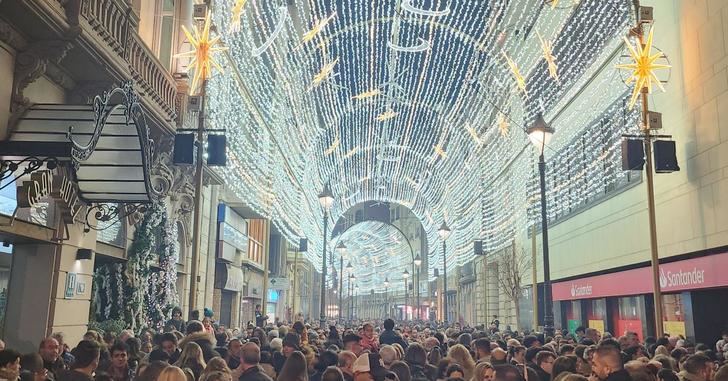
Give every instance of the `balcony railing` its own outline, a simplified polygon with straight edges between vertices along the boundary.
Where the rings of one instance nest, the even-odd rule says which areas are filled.
[[[132,78],[149,100],[158,106],[163,120],[170,121],[175,119],[176,113],[175,102],[177,95],[177,88],[173,76],[162,65],[136,32],[138,23],[137,17],[126,0],[65,0],[68,2],[80,1],[80,18],[86,21],[108,46],[114,52],[128,64],[128,68]],[[73,17],[67,14],[69,20]]]

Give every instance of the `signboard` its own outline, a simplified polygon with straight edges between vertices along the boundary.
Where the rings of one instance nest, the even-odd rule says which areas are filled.
[[[581,324],[582,323],[578,320],[571,320],[571,319],[567,321],[568,333],[575,334],[576,330]]]
[[[600,319],[598,320],[588,320],[588,327],[591,328],[596,329],[602,335],[605,331],[604,325],[604,321]]]
[[[553,300],[574,300],[618,296],[647,294],[652,292],[652,271],[650,267],[645,267],[614,273],[583,278],[570,281],[552,283]],[[662,292],[676,292],[703,288],[722,287],[728,285],[728,272],[722,270],[728,267],[728,253],[712,255],[673,262],[660,265],[660,274],[659,279]]]
[[[288,290],[290,287],[290,283],[288,278],[270,278],[269,281],[269,287],[267,288],[274,290]]]
[[[17,187],[17,203],[18,208],[32,208],[37,206],[44,198],[49,197],[53,198],[57,203],[62,219],[65,224],[73,224],[77,216],[81,215],[86,206],[79,198],[76,184],[63,175],[53,175],[50,170],[43,170],[31,174],[30,181],[23,181],[21,186]]]
[[[75,296],[76,292],[76,273],[70,273],[70,271],[67,275],[66,280],[65,294],[65,298],[72,298]]]
[[[663,321],[663,329],[665,333],[669,333],[671,337],[672,336],[678,336],[682,335],[683,338],[687,337],[686,332],[686,327],[684,321]]]

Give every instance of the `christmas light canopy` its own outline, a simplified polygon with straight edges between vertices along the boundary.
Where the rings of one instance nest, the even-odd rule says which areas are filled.
[[[601,188],[621,181],[620,171],[598,173],[599,168],[611,168],[615,146],[604,144],[625,131],[634,119],[628,105],[630,88],[620,81],[615,67],[624,49],[623,37],[635,23],[632,0],[592,0],[549,2],[542,0],[392,0],[372,1],[290,0],[284,2],[221,0],[214,2],[212,18],[229,51],[222,55],[225,73],[209,78],[206,122],[209,128],[225,128],[228,135],[228,167],[216,169],[232,192],[256,213],[269,219],[290,243],[309,236],[308,260],[320,271],[323,242],[323,212],[336,221],[356,204],[373,201],[399,204],[409,209],[423,226],[427,250],[420,253],[423,263],[442,263],[440,224],[448,220],[446,263],[448,271],[473,259],[472,241],[480,239],[487,254],[505,246],[537,220],[528,210],[539,202],[533,180],[535,164],[526,129],[542,116],[560,136],[548,145],[555,156],[569,158],[569,168],[555,167],[551,173],[561,186],[548,191],[579,190],[568,194],[549,193],[549,216],[555,217],[605,191]],[[385,226],[361,223],[354,231],[363,237],[328,237],[331,249],[342,239],[363,292],[383,292],[384,273],[389,275],[392,287],[403,287],[397,268],[411,268],[413,255],[396,233]],[[585,180],[565,170],[581,171],[600,175],[600,181]],[[433,266],[422,266],[423,280],[434,279]],[[600,138],[582,143],[578,137],[598,131]]]

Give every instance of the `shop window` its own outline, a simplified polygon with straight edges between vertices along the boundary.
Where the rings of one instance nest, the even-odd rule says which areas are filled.
[[[672,336],[680,336],[687,337],[686,328],[686,317],[685,298],[687,293],[683,294],[662,294],[663,302],[662,308],[663,310],[663,317],[664,321],[663,326],[664,331]]]
[[[605,327],[607,315],[606,299],[602,298],[600,299],[593,299],[587,301],[587,323],[589,328],[593,328],[600,332],[600,333],[604,333],[606,328]]]
[[[620,336],[624,335],[626,331],[636,332],[641,341],[644,339],[645,326],[646,322],[646,312],[644,296],[618,297],[615,308],[616,308],[614,316],[615,335]]]
[[[566,303],[566,309],[565,309],[567,324],[568,331],[573,334],[575,334],[577,328],[582,325],[583,318],[582,317],[581,305],[581,301],[575,300],[577,301],[570,301]]]

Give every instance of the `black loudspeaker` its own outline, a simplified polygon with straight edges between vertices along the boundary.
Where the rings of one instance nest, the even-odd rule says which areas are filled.
[[[226,135],[208,135],[207,140],[207,164],[210,166],[226,166]]]
[[[194,134],[178,134],[175,136],[174,147],[173,162],[174,164],[191,165],[195,163],[195,139]]]
[[[674,141],[662,140],[658,140],[653,143],[655,166],[655,173],[670,173],[680,170],[676,156],[676,145]]]
[[[93,258],[93,251],[90,249],[79,249],[77,250],[76,259],[79,260],[89,260]]]
[[[437,268],[435,268],[433,273],[434,277],[437,277],[435,278],[439,277],[439,269]]]
[[[644,152],[644,148],[642,140],[630,139],[622,139],[622,170],[643,170],[645,162]]]
[[[307,239],[305,238],[301,238],[299,242],[299,251],[302,252],[306,252],[307,250]]]
[[[481,241],[474,241],[474,255],[479,256],[483,255],[483,242]]]

